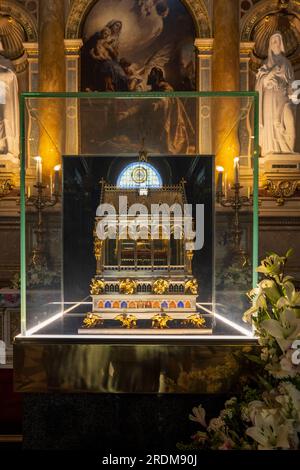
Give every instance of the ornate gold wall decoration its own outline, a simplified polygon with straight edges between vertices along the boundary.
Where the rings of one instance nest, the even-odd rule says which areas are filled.
[[[13,60],[20,58],[24,52],[24,48],[23,43],[25,40],[25,32],[23,28],[20,23],[10,16],[0,15],[0,37],[4,50],[4,54],[8,59]]]
[[[0,180],[0,198],[2,198],[6,196],[14,189],[15,185],[12,179],[8,178],[9,179]]]
[[[157,279],[153,284],[153,290],[154,294],[160,295],[164,294],[168,291],[169,287],[169,283],[167,280],[161,279]]]
[[[276,199],[278,206],[284,206],[286,199],[292,198],[295,194],[297,190],[300,190],[300,180],[284,180],[276,182],[271,180],[272,179],[267,179],[264,183],[264,189],[267,191],[268,195]]]
[[[19,3],[23,4],[27,11],[28,11],[37,19],[38,19],[39,7],[39,0],[18,0]]]
[[[14,19],[23,27],[26,34],[26,40],[29,42],[38,42],[38,33],[37,22],[35,18],[27,11],[25,7],[15,0],[1,0],[0,5],[0,14],[7,15],[11,16]]]
[[[254,5],[243,17],[241,23],[241,41],[244,42],[253,41],[253,33],[254,29],[259,22],[261,20],[265,18],[269,15],[273,14],[282,10],[279,0],[264,0],[266,1],[261,1]],[[288,4],[288,11],[296,15],[300,15],[300,2],[296,0],[291,0]]]
[[[66,39],[75,39],[81,37],[82,26],[88,13],[98,0],[74,0],[71,7],[66,27]],[[181,0],[193,18],[197,37],[211,37],[211,24],[206,6],[203,0]]]

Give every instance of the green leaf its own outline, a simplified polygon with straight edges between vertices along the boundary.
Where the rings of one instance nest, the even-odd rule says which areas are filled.
[[[250,354],[245,354],[245,357],[249,359],[250,361],[258,364],[261,365],[263,364],[263,361],[257,356]]]

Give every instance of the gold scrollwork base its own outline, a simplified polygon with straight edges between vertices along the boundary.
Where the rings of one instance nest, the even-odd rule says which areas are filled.
[[[286,199],[292,198],[296,194],[297,190],[300,190],[300,180],[283,180],[276,182],[270,179],[267,179],[264,184],[264,188],[271,197],[275,198],[278,206],[284,206]]]
[[[130,329],[136,328],[137,324],[137,317],[134,316],[134,315],[120,314],[122,315],[118,315],[115,319],[116,321],[120,321],[123,328]]]
[[[15,185],[12,179],[9,178],[1,181],[0,179],[0,198],[6,197],[10,192],[14,189]]]

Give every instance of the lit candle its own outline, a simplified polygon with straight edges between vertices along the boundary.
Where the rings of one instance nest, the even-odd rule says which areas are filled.
[[[224,194],[225,198],[227,198],[228,182],[228,178],[227,173],[225,173],[224,178]]]
[[[28,185],[27,190],[27,197],[30,198],[31,194],[31,189],[30,185]]]
[[[234,181],[236,185],[239,184],[240,175],[239,174],[239,169],[240,171],[239,164],[239,157],[236,157],[234,160],[234,171],[235,179]]]
[[[52,173],[50,173],[50,182],[49,184],[50,194],[52,197],[53,189],[53,180]]]
[[[218,173],[217,184],[217,191],[219,194],[223,193],[223,178],[224,168],[220,166],[217,166],[216,169]]]
[[[54,192],[57,193],[59,192],[59,172],[61,168],[61,165],[56,165],[54,168]]]
[[[41,184],[42,182],[42,158],[40,156],[36,156],[35,158],[36,164],[36,180],[38,184]]]

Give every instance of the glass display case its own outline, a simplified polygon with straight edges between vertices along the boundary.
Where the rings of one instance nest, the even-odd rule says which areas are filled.
[[[256,93],[93,93],[23,94],[21,98],[21,136],[22,140],[21,185],[21,338],[71,338],[92,341],[114,338],[132,340],[176,340],[187,337],[198,341],[216,338],[249,338],[253,334],[241,318],[249,303],[245,294],[255,283],[258,252],[258,103]]]

